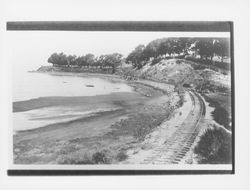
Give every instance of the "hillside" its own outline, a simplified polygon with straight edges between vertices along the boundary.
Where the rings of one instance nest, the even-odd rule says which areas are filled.
[[[175,84],[182,82],[184,80],[194,73],[194,69],[189,65],[179,60],[174,59],[166,60],[163,59],[158,63],[152,66],[150,61],[141,69],[132,69],[125,73],[131,76],[142,78],[165,82]]]
[[[147,79],[164,82],[176,85],[182,85],[191,86],[195,88],[201,89],[202,86],[209,86],[208,90],[214,91],[222,89],[230,89],[230,74],[226,75],[215,71],[208,68],[201,67],[196,63],[182,59],[163,59],[153,66],[150,60],[141,69],[131,68],[126,70],[123,75],[128,78],[138,78]]]

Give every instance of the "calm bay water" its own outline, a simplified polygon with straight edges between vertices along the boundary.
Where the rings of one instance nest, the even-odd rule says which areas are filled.
[[[50,96],[92,96],[96,95],[107,94],[115,92],[131,92],[133,88],[124,83],[116,83],[106,80],[98,78],[90,77],[66,76],[56,75],[52,75],[44,73],[38,73],[24,72],[18,76],[17,79],[14,75],[13,88],[13,101],[20,101],[27,100],[35,98]],[[85,85],[93,85],[93,87],[89,87]]]
[[[115,92],[132,92],[133,90],[131,87],[124,83],[118,82],[120,83],[113,82],[95,77],[64,76],[45,74],[47,73],[34,73],[24,72],[15,77],[14,75],[13,86],[13,102],[19,101],[23,101],[41,97],[60,96],[91,96],[109,94]],[[80,118],[89,116],[100,111],[107,111],[117,109],[113,107],[108,105],[99,105],[98,107],[94,106],[89,107],[74,105],[76,106],[60,106],[46,107],[38,109],[21,112],[13,113],[13,128],[14,132],[43,127],[50,124],[61,122],[65,122],[73,120]],[[93,87],[88,87],[85,85],[90,85]]]

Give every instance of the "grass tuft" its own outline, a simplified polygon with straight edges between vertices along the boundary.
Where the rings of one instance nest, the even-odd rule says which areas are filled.
[[[61,155],[57,160],[58,163],[61,164],[73,164],[77,165],[86,164],[110,164],[111,160],[109,156],[109,154],[106,150],[103,150],[92,153],[81,152],[76,152],[66,155]]]

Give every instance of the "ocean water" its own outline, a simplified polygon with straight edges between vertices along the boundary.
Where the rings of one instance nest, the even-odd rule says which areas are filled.
[[[24,72],[13,78],[13,102],[22,101],[28,100],[41,97],[60,96],[91,96],[108,94],[116,92],[131,92],[134,90],[125,83],[117,82],[113,82],[99,78],[95,77],[64,76],[45,74],[47,73],[38,73]],[[100,105],[100,107],[87,107],[83,108],[82,106],[59,106],[45,107],[37,109],[21,112],[17,112],[13,113],[13,130],[15,135],[19,131],[27,130],[47,126],[47,125],[62,122],[66,122],[74,120],[79,118],[86,117],[90,116],[101,111],[108,111],[116,109],[112,106],[106,105]],[[85,85],[91,85],[94,87],[88,87]]]

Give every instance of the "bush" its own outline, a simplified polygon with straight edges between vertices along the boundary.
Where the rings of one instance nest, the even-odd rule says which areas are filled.
[[[209,129],[201,136],[200,140],[194,150],[194,151],[200,158],[199,162],[205,164],[230,164],[232,161],[232,151],[231,146],[232,148],[231,141],[231,134],[227,133],[224,129],[220,128],[212,128],[214,129]]]
[[[122,161],[127,159],[128,158],[127,154],[123,151],[121,151],[117,154],[116,158],[118,161]]]
[[[212,116],[213,116],[215,121],[221,125],[222,125],[226,128],[230,130],[231,130],[230,123],[231,123],[231,119],[229,117],[227,110],[220,106],[217,106],[215,110],[212,112]]]
[[[101,151],[102,152],[97,152],[92,155],[92,159],[95,164],[105,164],[109,163],[109,160],[106,155],[105,152]]]

